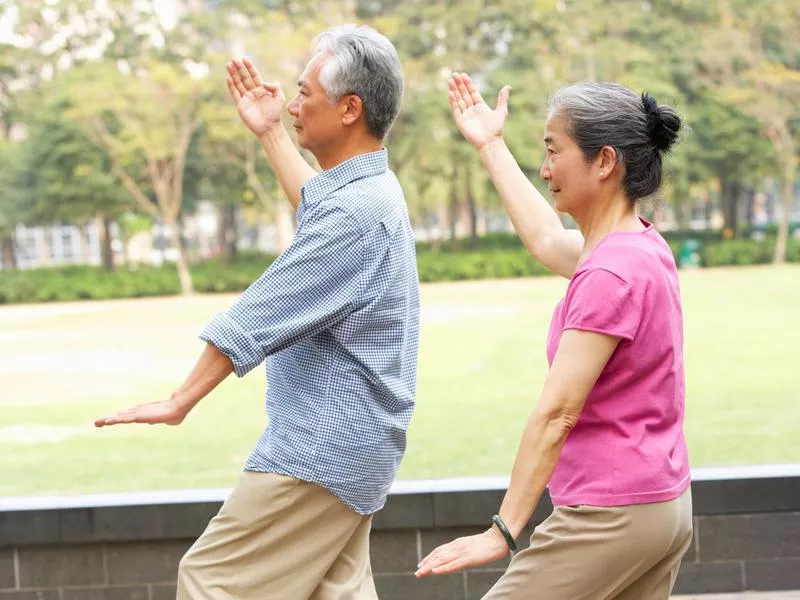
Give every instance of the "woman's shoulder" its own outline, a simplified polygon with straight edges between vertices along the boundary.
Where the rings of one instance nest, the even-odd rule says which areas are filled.
[[[652,227],[640,232],[622,232],[611,234],[602,240],[578,269],[575,274],[594,269],[601,269],[609,271],[630,284],[651,278],[668,270],[677,270],[670,248],[661,235]]]

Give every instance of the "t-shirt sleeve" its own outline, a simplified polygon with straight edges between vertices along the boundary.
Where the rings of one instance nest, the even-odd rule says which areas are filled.
[[[592,268],[577,275],[570,285],[567,295],[566,314],[563,329],[571,329],[595,332],[631,340],[635,338],[642,316],[642,304],[635,293],[633,286],[617,274],[602,268]]]

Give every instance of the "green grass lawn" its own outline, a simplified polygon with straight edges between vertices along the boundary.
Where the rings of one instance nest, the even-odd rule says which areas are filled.
[[[242,380],[231,378],[198,406],[181,427],[122,426],[96,430],[92,425],[93,418],[138,402],[165,398],[182,380],[202,348],[196,336],[203,324],[232,301],[232,296],[204,296],[187,299],[177,298],[0,307],[0,495],[60,494],[231,486],[266,420],[263,409],[264,370],[256,370]],[[423,285],[423,313],[418,402],[400,478],[415,479],[508,474],[524,421],[537,400],[546,372],[544,341],[552,309],[566,288],[566,280],[546,278]],[[797,358],[800,341],[800,266],[685,271],[682,276],[686,337],[687,385],[687,432],[693,466],[800,462],[800,393]]]

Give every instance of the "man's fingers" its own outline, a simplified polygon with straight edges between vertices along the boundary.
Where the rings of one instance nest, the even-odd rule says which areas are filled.
[[[475,104],[469,91],[466,83],[464,79],[463,74],[456,74],[455,79],[457,88],[462,100],[467,108],[472,106]]]
[[[242,63],[255,87],[261,87],[263,83],[261,79],[260,75],[255,67],[248,57],[243,57]]]
[[[266,82],[261,85],[266,91],[274,97],[278,98],[283,101],[285,98],[280,83],[274,82]]]
[[[506,85],[499,91],[498,96],[496,110],[501,110],[507,114],[508,110],[508,102],[510,94],[511,88],[510,86]]]
[[[141,407],[145,405],[138,405],[138,406],[124,410],[96,420],[95,425],[99,427],[110,425],[131,423],[138,422],[145,422],[145,420],[140,418],[142,415]]]
[[[132,422],[130,417],[124,417],[120,414],[104,417],[95,421],[95,426],[100,427],[126,423]]]
[[[230,94],[233,100],[238,103],[241,98],[242,98],[242,94],[238,90],[235,85],[232,78],[229,75],[226,79],[227,86]]]
[[[466,88],[474,104],[479,104],[485,102],[479,92],[477,87],[468,75],[462,73],[462,78],[464,79]]]

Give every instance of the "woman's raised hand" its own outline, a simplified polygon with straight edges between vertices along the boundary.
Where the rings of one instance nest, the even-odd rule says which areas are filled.
[[[492,110],[483,99],[474,83],[466,73],[454,73],[448,81],[449,89],[448,95],[457,127],[468,141],[479,150],[487,144],[502,137],[502,131],[508,112],[508,102],[511,86],[503,86],[498,95],[496,108]]]

